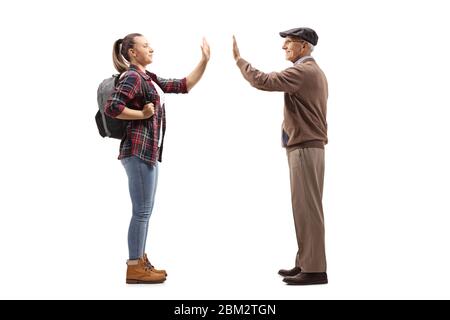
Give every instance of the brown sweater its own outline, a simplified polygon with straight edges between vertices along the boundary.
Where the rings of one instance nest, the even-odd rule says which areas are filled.
[[[285,92],[284,97],[284,117],[282,138],[284,147],[290,148],[295,147],[314,147],[323,148],[328,141],[327,136],[327,127],[326,116],[328,92],[328,86],[326,77],[313,58],[308,58],[301,63],[288,68],[280,72],[264,73],[252,67],[250,63],[241,58],[237,63],[245,79],[254,87],[261,90],[270,91],[280,91]]]

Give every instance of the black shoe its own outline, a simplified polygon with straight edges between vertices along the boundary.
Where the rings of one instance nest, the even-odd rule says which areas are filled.
[[[292,277],[286,277],[283,281],[290,285],[309,285],[322,284],[326,284],[328,283],[327,274],[325,273],[304,273],[302,272],[297,275]]]
[[[289,270],[282,269],[278,271],[278,274],[284,277],[292,277],[298,275],[301,271],[302,270],[298,267],[295,267]]]

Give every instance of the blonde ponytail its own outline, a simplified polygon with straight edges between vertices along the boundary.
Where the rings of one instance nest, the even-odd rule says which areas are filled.
[[[130,49],[135,45],[134,38],[142,35],[138,33],[133,33],[126,36],[125,38],[116,40],[113,46],[113,62],[114,66],[119,73],[122,73],[128,70],[130,62],[128,51]]]
[[[113,63],[116,70],[120,73],[122,73],[128,70],[129,65],[127,63],[121,53],[121,44],[123,43],[123,39],[120,39],[116,40],[113,46]]]

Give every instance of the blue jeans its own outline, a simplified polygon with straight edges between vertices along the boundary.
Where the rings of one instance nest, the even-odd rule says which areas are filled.
[[[158,163],[153,166],[147,163],[135,156],[131,156],[121,160],[127,174],[129,183],[129,190],[132,203],[132,216],[128,233],[129,260],[133,260],[138,259],[144,255],[148,229],[149,221],[153,208],[158,179]]]

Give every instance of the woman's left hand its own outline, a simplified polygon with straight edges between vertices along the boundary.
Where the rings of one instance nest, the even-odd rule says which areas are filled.
[[[201,46],[202,52],[202,59],[208,62],[210,58],[210,48],[208,43],[205,38],[203,38],[203,42]]]

